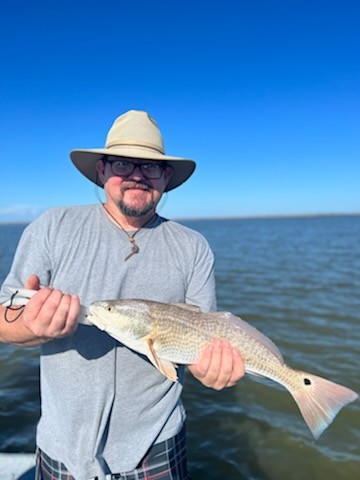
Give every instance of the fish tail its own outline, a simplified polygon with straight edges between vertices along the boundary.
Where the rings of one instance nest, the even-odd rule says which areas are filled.
[[[301,376],[302,386],[294,388],[289,388],[290,392],[295,400],[304,418],[314,437],[318,439],[323,432],[332,422],[341,408],[358,398],[358,395],[353,391],[343,386],[317,376],[304,372],[296,372]]]

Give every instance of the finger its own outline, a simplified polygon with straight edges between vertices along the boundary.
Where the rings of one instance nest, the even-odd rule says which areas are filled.
[[[61,333],[62,336],[70,335],[75,331],[78,325],[78,316],[80,312],[80,301],[78,295],[69,296],[69,301],[68,308],[66,314],[66,323]]]
[[[198,379],[201,379],[205,377],[208,371],[211,360],[213,348],[212,344],[206,347],[206,348],[197,362],[189,367],[190,369],[193,373]]]
[[[76,321],[76,325],[77,323],[77,319],[80,313],[80,300],[78,296],[74,294],[71,298],[70,308],[69,309],[68,316],[68,320],[72,323]]]
[[[244,377],[245,373],[245,362],[242,356],[238,350],[236,349],[232,349],[233,355],[233,367],[232,374],[228,382],[228,387],[235,385],[240,379]]]
[[[227,340],[221,343],[221,360],[220,367],[216,381],[213,386],[214,389],[220,390],[228,386],[228,384],[232,376],[233,370],[233,351],[231,347],[230,342]]]
[[[218,340],[213,342],[212,356],[211,354],[210,363],[207,372],[203,380],[204,385],[215,388],[214,385],[216,385],[221,368],[222,356],[222,342]]]
[[[46,300],[43,304],[38,314],[38,319],[42,324],[47,325],[51,323],[56,312],[62,300],[64,294],[61,290],[55,289],[57,290],[51,290],[49,295]]]
[[[62,336],[66,333],[67,319],[68,313],[70,306],[71,299],[70,295],[66,294],[62,294],[59,302],[52,316],[50,321],[47,326],[46,332],[46,336],[53,338],[57,337]],[[46,313],[50,313],[50,308]],[[52,306],[55,307],[55,301]]]
[[[53,290],[47,287],[41,289],[33,296],[31,298],[25,307],[23,317],[25,322],[31,322],[37,318],[44,304],[47,300],[51,294]]]
[[[32,297],[28,304],[25,308],[24,315],[26,311],[26,316],[24,317],[25,325],[38,337],[51,337],[51,330],[50,326],[57,309],[61,301],[63,295],[60,290],[53,290],[47,287],[42,289]]]
[[[35,290],[39,290],[40,286],[40,281],[38,276],[36,275],[31,275],[27,280],[24,285],[24,288],[27,289]]]

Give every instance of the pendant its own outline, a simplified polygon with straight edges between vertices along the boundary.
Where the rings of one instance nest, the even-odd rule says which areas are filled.
[[[132,244],[132,249],[130,254],[126,257],[124,261],[126,261],[133,256],[133,255],[138,253],[139,251],[139,247],[136,245],[135,240],[133,237],[129,237],[129,240]]]

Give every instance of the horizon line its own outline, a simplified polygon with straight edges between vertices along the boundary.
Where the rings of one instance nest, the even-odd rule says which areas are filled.
[[[223,216],[201,217],[177,217],[176,220],[225,220],[248,219],[268,219],[291,218],[301,218],[324,217],[347,216],[360,216],[360,212],[349,212],[327,213],[323,213],[320,212],[316,213],[300,213],[270,214],[235,215]]]
[[[322,213],[315,213],[273,214],[264,214],[242,215],[216,216],[206,217],[208,216],[190,217],[175,217],[171,219],[178,221],[193,221],[232,220],[260,219],[304,218],[332,217],[347,216],[360,216],[360,212],[350,212],[328,213]],[[0,225],[27,225],[33,222],[35,219],[30,220],[8,221],[0,221]]]

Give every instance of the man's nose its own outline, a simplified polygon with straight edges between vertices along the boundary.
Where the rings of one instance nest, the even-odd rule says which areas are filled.
[[[141,165],[140,164],[136,164],[134,169],[132,173],[128,176],[128,178],[139,179],[143,179],[145,178],[143,174],[141,169]]]

